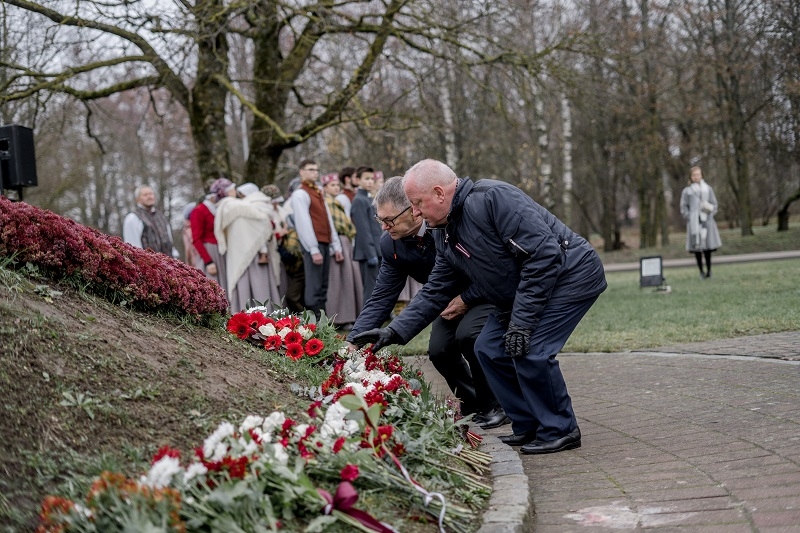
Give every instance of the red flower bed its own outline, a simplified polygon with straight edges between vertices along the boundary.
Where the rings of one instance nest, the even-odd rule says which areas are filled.
[[[21,202],[13,202],[0,195],[0,257],[13,257],[16,263],[32,263],[57,278],[76,276],[91,283],[98,292],[109,289],[120,293],[133,304],[153,310],[159,308],[181,311],[194,315],[226,312],[227,304],[224,292],[217,283],[207,278],[200,271],[166,255],[133,247],[117,237],[107,235],[49,211]]]

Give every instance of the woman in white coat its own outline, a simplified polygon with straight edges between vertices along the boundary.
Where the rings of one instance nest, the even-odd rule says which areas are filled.
[[[236,313],[245,309],[253,302],[265,303],[271,312],[280,304],[280,295],[278,287],[280,281],[280,257],[277,250],[275,227],[273,221],[271,200],[252,183],[246,183],[236,188],[241,198],[227,198],[219,203],[214,222],[214,231],[220,251],[225,251],[228,293],[232,313]]]
[[[687,229],[686,250],[695,255],[701,278],[711,278],[711,254],[722,245],[720,235],[714,217],[718,210],[718,203],[713,189],[703,179],[702,170],[697,165],[691,168],[690,185],[684,188],[681,195],[680,206],[681,215],[687,222]],[[706,270],[703,269],[703,258],[705,258]]]

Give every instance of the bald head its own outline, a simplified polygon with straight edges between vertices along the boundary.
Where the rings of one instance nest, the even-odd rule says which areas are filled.
[[[444,163],[431,159],[426,159],[412,166],[406,173],[403,179],[404,190],[412,206],[412,212],[414,216],[422,216],[430,226],[437,226],[446,223],[451,207],[457,184],[457,177],[454,171]]]

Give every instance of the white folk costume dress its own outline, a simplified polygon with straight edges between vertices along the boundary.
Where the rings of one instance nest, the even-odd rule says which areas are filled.
[[[714,217],[718,209],[718,203],[714,191],[703,179],[684,188],[681,195],[680,206],[681,215],[687,222],[687,229],[686,250],[690,252],[700,252],[708,250],[715,250],[721,246],[721,238]]]

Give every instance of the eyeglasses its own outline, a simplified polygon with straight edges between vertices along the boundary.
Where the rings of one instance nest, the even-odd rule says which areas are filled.
[[[397,215],[391,218],[383,219],[377,216],[374,217],[376,221],[380,224],[384,225],[388,228],[394,228],[396,219],[402,215],[413,206],[409,205]]]

